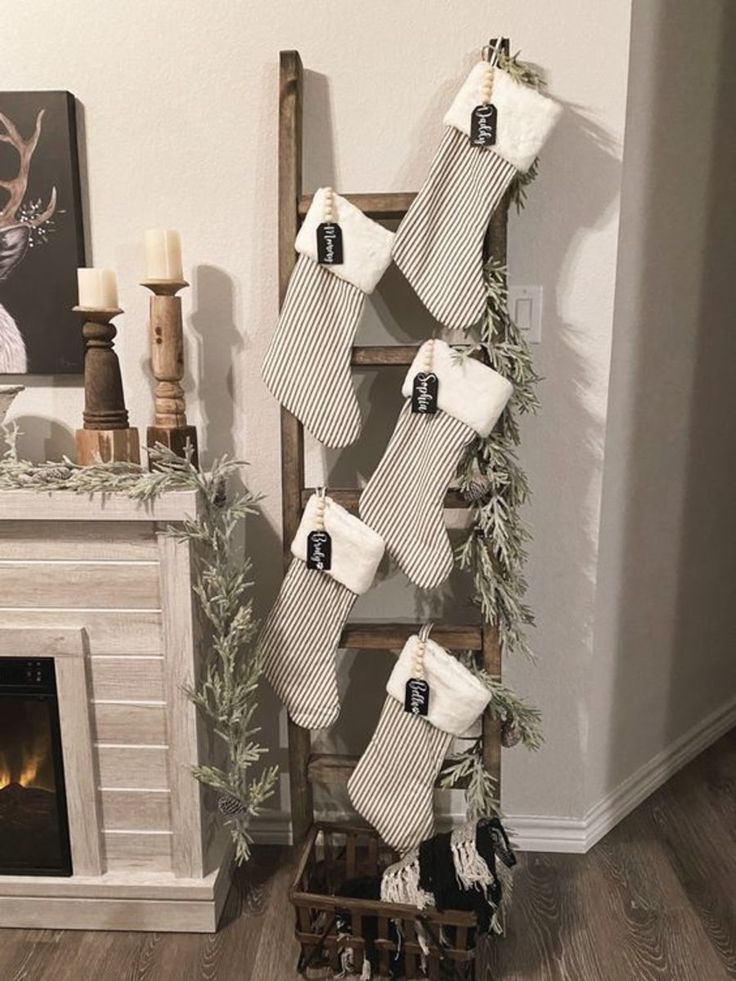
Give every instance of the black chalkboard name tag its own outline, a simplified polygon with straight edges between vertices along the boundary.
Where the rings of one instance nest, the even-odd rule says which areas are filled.
[[[495,145],[497,137],[497,108],[492,104],[481,104],[474,109],[471,116],[470,141],[472,145],[482,147]]]
[[[420,372],[414,377],[412,391],[412,412],[422,414],[435,414],[437,410],[438,388],[438,376],[432,372]]]
[[[342,231],[338,223],[323,223],[317,227],[317,255],[319,264],[332,265],[338,265],[343,264],[343,250]]]
[[[414,715],[425,716],[428,714],[430,689],[428,684],[425,680],[418,678],[411,678],[406,682],[404,708],[406,712]]]
[[[308,569],[314,569],[320,571],[329,571],[331,568],[331,536],[325,531],[313,531],[308,534],[307,541],[307,547],[306,564]]]

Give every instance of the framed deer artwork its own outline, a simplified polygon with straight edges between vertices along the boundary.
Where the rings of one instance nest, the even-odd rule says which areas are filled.
[[[76,268],[85,265],[85,259],[74,98],[69,92],[0,92],[0,374],[79,374],[83,368],[83,350],[78,316],[71,311],[76,301]]]

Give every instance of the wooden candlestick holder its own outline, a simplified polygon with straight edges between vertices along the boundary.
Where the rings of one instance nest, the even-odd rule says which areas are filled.
[[[82,330],[85,343],[84,370],[85,402],[83,417],[84,428],[76,431],[77,462],[84,466],[102,462],[140,462],[140,451],[138,429],[129,427],[128,413],[125,404],[120,366],[112,344],[118,329],[109,321],[123,311],[119,309],[98,309],[75,307],[75,311],[83,315],[84,321]]]
[[[188,285],[187,281],[149,280],[140,284],[151,290],[150,312],[151,366],[156,381],[154,425],[147,428],[147,446],[151,448],[160,442],[178,456],[185,457],[187,441],[192,445],[192,463],[198,467],[198,444],[196,427],[187,424],[185,396],[181,383],[184,373],[184,352],[181,298],[175,294]]]

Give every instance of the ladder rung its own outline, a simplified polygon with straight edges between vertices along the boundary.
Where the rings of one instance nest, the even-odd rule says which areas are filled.
[[[328,784],[344,784],[347,780],[358,762],[358,757],[349,755],[322,753],[310,755],[307,769],[308,779],[312,782],[318,782]]]
[[[395,193],[357,194],[344,194],[348,201],[357,207],[370,218],[388,220],[402,218],[416,196],[416,192],[399,192]],[[306,214],[313,199],[313,195],[302,195],[298,202],[298,215],[303,218]]]
[[[419,349],[419,345],[395,345],[383,346],[373,345],[371,346],[357,346],[352,348],[351,362],[352,366],[407,366],[411,365]]]
[[[421,627],[419,623],[354,622],[346,624],[340,639],[340,647],[344,649],[362,649],[389,650],[400,649],[411,635],[418,633]],[[448,650],[463,651],[467,650],[480,651],[483,646],[482,630],[481,625],[437,625],[433,627],[431,637]]]
[[[352,348],[351,361],[352,366],[407,366],[411,365],[419,349],[419,345],[371,345],[369,346],[356,346]],[[456,349],[460,349],[465,345],[452,345]]]
[[[350,512],[357,513],[359,499],[361,492],[358,488],[336,489],[329,488],[328,493],[331,498]],[[458,489],[450,489],[445,496],[444,507],[451,510],[467,509],[471,506]],[[302,509],[306,506],[309,499],[318,488],[303,488],[301,492],[301,499]]]
[[[307,774],[309,782],[333,785],[345,785],[358,762],[359,757],[350,755],[319,753],[310,756],[307,768]],[[462,789],[464,782],[458,782],[452,789]],[[440,778],[438,777],[435,786],[439,786]]]

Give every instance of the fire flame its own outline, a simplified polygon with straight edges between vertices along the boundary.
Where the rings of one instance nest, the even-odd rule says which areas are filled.
[[[0,790],[15,782],[25,788],[33,786],[41,787],[45,789],[54,789],[50,787],[44,787],[45,781],[39,779],[39,771],[47,757],[47,747],[38,745],[23,749],[21,765],[11,766],[5,754],[0,753]]]

